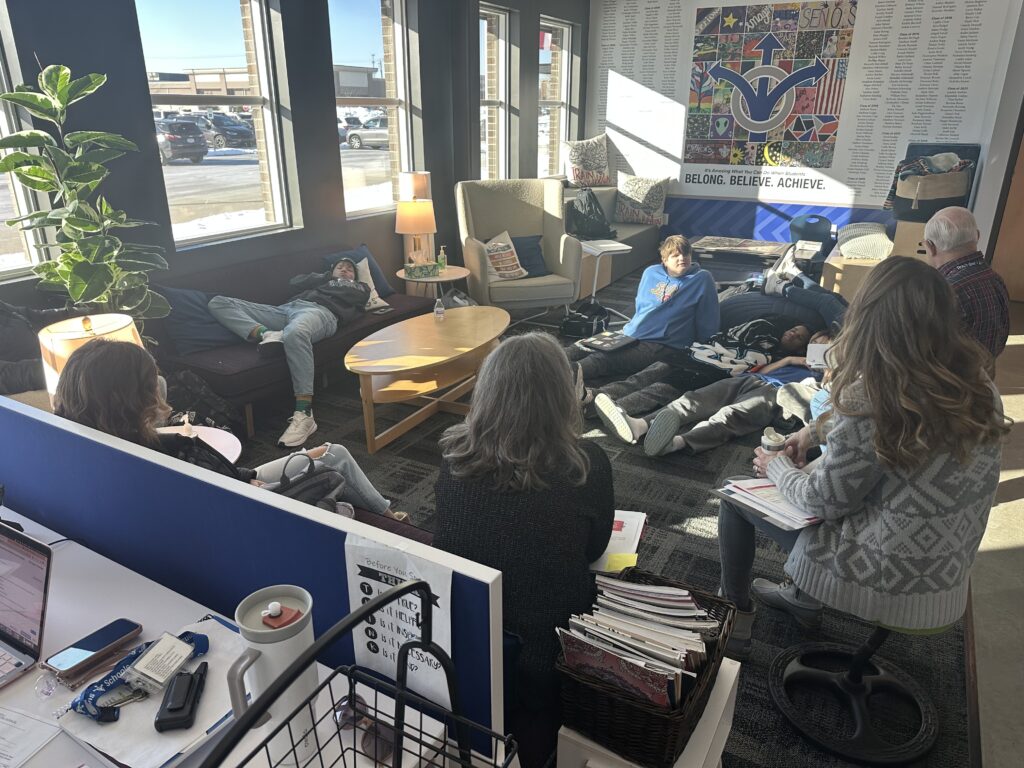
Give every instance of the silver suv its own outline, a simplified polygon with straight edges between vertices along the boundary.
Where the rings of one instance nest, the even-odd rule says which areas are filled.
[[[360,149],[366,147],[388,148],[388,119],[385,115],[368,119],[360,128],[349,128],[347,142],[351,149]]]

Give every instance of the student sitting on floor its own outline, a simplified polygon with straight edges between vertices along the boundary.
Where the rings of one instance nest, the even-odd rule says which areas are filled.
[[[595,409],[611,435],[631,444],[644,437],[644,452],[651,457],[684,449],[692,454],[706,451],[739,437],[767,427],[782,414],[776,400],[780,387],[791,382],[821,381],[822,372],[808,368],[806,356],[787,356],[766,366],[723,379],[683,395],[655,413],[639,418],[630,416],[605,394],[599,394],[594,401]],[[811,338],[810,343],[827,344],[832,339],[825,333],[820,331]]]
[[[660,245],[661,264],[653,265],[644,270],[637,292],[635,314],[621,331],[637,342],[613,351],[593,351],[579,344],[566,348],[568,359],[579,364],[575,368],[576,387],[581,396],[585,382],[594,378],[629,375],[690,346],[694,341],[705,341],[719,329],[719,308],[715,284],[711,275],[692,262],[692,250],[689,241],[681,235],[672,235]]]
[[[1002,439],[1009,431],[998,394],[984,370],[989,356],[964,332],[952,288],[928,265],[913,258],[891,257],[873,268],[853,300],[833,355],[832,414],[809,425],[787,441],[785,454],[767,454],[758,448],[753,466],[759,476],[768,476],[788,502],[823,521],[799,531],[785,531],[734,504],[723,502],[718,513],[722,594],[739,609],[725,653],[742,660],[750,651],[755,607],[750,594],[764,604],[788,613],[805,627],[819,624],[823,603],[871,623],[909,629],[933,629],[956,622],[965,610],[971,568],[999,482]],[[759,578],[751,582],[757,529],[790,553],[784,569],[792,581],[777,585]],[[801,471],[809,447],[827,441],[828,451],[810,473]]]
[[[179,435],[160,435],[155,426],[164,421],[171,410],[159,392],[156,363],[148,352],[135,344],[98,339],[82,346],[71,355],[60,377],[54,400],[54,414],[131,442],[177,457]],[[302,453],[339,472],[345,479],[345,486],[337,498],[346,504],[398,519],[403,513],[390,513],[390,502],[377,491],[345,447],[338,444],[325,444]],[[252,469],[237,468],[242,477],[257,486],[280,481],[287,456]],[[228,462],[210,446],[196,438],[200,450],[213,453],[207,457],[199,456],[195,464],[227,474]],[[287,464],[290,478],[302,471],[308,463],[297,460]],[[350,516],[351,509],[336,510]]]
[[[440,442],[444,457],[436,487],[437,528],[434,546],[502,571],[504,627],[523,640],[516,668],[517,698],[510,728],[521,741],[524,768],[540,767],[553,750],[560,718],[555,663],[559,648],[555,626],[566,626],[571,614],[588,611],[596,595],[589,564],[601,556],[610,538],[615,506],[611,467],[605,452],[594,442],[580,440],[581,415],[565,356],[552,336],[538,332],[508,338],[483,361],[467,420],[447,430]],[[526,725],[537,737],[526,740],[518,725]]]
[[[242,339],[258,344],[261,354],[275,354],[283,350],[290,371],[295,399],[295,412],[289,419],[289,425],[277,443],[286,447],[301,446],[317,428],[312,412],[314,384],[314,365],[313,344],[334,334],[340,322],[344,323],[363,311],[370,295],[368,285],[356,280],[356,264],[348,259],[340,259],[330,272],[301,275],[292,278],[289,284],[301,291],[283,306],[272,306],[224,296],[215,296],[208,304],[209,312],[223,325]]]

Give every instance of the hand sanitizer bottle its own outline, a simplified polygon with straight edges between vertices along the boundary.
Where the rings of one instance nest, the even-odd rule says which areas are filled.
[[[442,245],[439,253],[437,257],[437,261],[439,270],[445,270],[447,267],[447,261],[446,246]]]
[[[434,316],[436,321],[443,321],[445,318],[445,308],[441,299],[438,298],[435,303],[434,308]]]

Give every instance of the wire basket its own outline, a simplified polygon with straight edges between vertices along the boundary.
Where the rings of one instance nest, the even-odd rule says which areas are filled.
[[[334,768],[371,768],[375,766],[447,768],[507,768],[518,750],[514,741],[455,713],[458,709],[452,660],[432,641],[430,587],[423,581],[408,581],[393,588],[356,609],[318,638],[234,723],[202,762],[199,768],[218,768],[229,765],[247,768]],[[270,707],[327,647],[387,604],[411,592],[419,592],[422,601],[421,639],[404,642],[397,653],[397,678],[394,682],[362,667],[343,665],[337,668],[271,732],[241,758],[226,759],[252,729],[264,723]],[[440,663],[447,677],[452,711],[409,691],[406,684],[408,653],[418,649],[433,654]]]
[[[722,598],[692,589],[684,585],[635,568],[628,568],[619,576],[623,580],[645,584],[676,587],[689,590],[695,603],[721,624],[718,633],[703,633],[708,651],[706,661],[695,683],[680,706],[670,710],[631,696],[620,687],[580,673],[566,666],[561,655],[557,664],[561,677],[561,694],[563,721],[566,726],[636,763],[654,768],[665,768],[674,764],[701,717],[717,677],[725,646],[730,636],[736,607]]]

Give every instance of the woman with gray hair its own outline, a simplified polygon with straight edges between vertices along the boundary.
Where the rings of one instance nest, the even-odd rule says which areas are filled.
[[[519,717],[530,730],[512,729],[520,741],[523,766],[542,765],[554,747],[559,718],[555,664],[559,648],[554,627],[566,625],[571,614],[585,612],[592,606],[596,591],[588,565],[603,553],[611,534],[615,508],[611,466],[603,450],[591,441],[580,441],[581,415],[566,357],[554,338],[542,332],[510,337],[489,355],[481,367],[467,420],[447,430],[441,440],[443,460],[435,491],[438,520],[434,546],[503,571],[504,628],[523,640],[508,697],[514,723]]]

